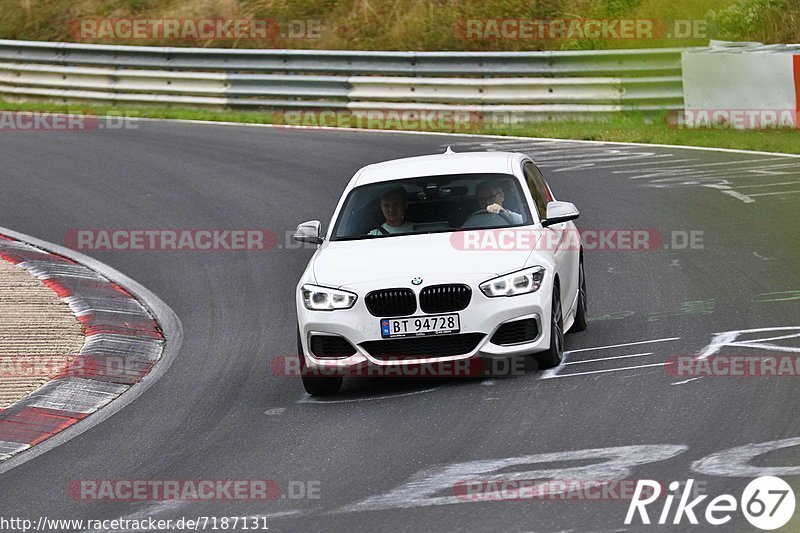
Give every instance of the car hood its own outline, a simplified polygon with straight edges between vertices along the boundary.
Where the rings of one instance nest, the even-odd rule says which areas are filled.
[[[454,280],[460,275],[498,275],[524,267],[531,250],[463,250],[455,244],[458,240],[454,233],[440,233],[345,241],[326,241],[319,249],[313,260],[313,272],[318,284],[333,287],[344,287],[383,280],[402,279],[409,283],[416,277]]]

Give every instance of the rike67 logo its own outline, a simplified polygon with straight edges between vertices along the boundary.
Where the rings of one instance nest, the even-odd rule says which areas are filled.
[[[699,524],[698,516],[704,519],[706,524],[717,526],[729,523],[739,508],[750,525],[762,530],[773,530],[783,526],[792,518],[795,508],[795,496],[791,487],[783,479],[772,476],[762,476],[751,481],[745,488],[739,500],[729,494],[722,494],[707,502],[703,513],[701,505],[709,495],[701,495],[690,500],[694,479],[689,479],[684,485],[675,480],[670,484],[656,523],[660,525],[668,524],[679,525],[685,517],[691,525]],[[631,525],[635,520],[637,515],[642,524],[652,524],[647,507],[661,498],[662,494],[661,485],[654,480],[639,480],[629,507],[624,524]],[[672,504],[677,497],[678,502],[672,515]],[[685,487],[680,494],[676,494],[681,486]]]

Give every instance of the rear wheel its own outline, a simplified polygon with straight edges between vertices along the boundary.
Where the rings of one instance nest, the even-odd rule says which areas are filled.
[[[585,330],[588,324],[587,317],[587,308],[586,285],[585,281],[583,260],[581,259],[579,265],[579,288],[577,306],[574,323],[570,330],[571,331],[581,331]]]
[[[563,321],[560,298],[560,292],[558,286],[554,286],[551,309],[550,334],[550,345],[548,349],[535,355],[535,357],[540,369],[546,369],[553,368],[561,364],[563,357],[564,338],[563,327]]]
[[[327,376],[307,376],[305,359],[301,341],[300,333],[298,328],[297,337],[297,341],[298,353],[300,360],[301,377],[304,388],[309,395],[316,396],[320,396],[337,394],[341,389],[343,381],[343,377]]]

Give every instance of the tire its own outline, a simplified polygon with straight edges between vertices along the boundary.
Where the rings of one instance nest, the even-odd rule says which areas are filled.
[[[581,331],[585,330],[588,324],[586,286],[583,261],[581,257],[579,265],[579,290],[577,306],[574,322],[569,332],[576,331]]]
[[[553,292],[551,310],[550,333],[550,345],[548,350],[536,354],[535,358],[540,369],[548,369],[556,367],[561,364],[563,357],[564,338],[563,327],[563,319],[560,300],[560,292],[558,286],[554,286]]]
[[[323,396],[336,394],[340,392],[343,381],[343,376],[335,377],[331,376],[319,377],[306,376],[306,367],[304,354],[301,341],[300,333],[298,327],[297,338],[298,355],[300,359],[301,378],[303,386],[307,393],[313,396]]]

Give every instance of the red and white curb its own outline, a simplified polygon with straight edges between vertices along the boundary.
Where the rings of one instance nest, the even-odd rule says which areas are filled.
[[[58,294],[68,305],[84,328],[86,339],[78,355],[60,374],[30,394],[0,412],[0,463],[62,432],[108,404],[145,378],[163,355],[166,336],[151,312],[128,290],[97,271],[75,260],[0,233],[0,257],[25,269]]]

